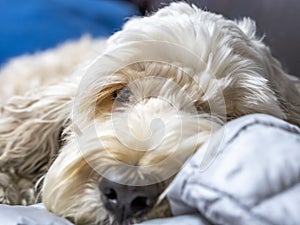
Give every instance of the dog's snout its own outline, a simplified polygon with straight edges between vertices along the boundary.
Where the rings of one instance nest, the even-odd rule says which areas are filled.
[[[144,186],[132,186],[120,184],[103,178],[100,182],[99,187],[102,194],[102,200],[106,209],[114,215],[116,219],[120,222],[124,221],[130,218],[140,216],[148,212],[153,206],[157,200],[160,193],[159,185],[155,184]]]

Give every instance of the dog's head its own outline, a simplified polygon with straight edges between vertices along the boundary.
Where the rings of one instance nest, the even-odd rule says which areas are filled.
[[[279,117],[283,117],[283,113],[272,90],[268,86],[267,76],[269,51],[255,36],[255,24],[248,18],[239,23],[225,19],[221,16],[206,12],[183,3],[176,3],[162,9],[150,17],[132,19],[125,25],[124,29],[111,37],[108,41],[106,51],[88,67],[79,85],[78,93],[74,101],[73,116],[72,120],[74,133],[70,136],[46,176],[43,191],[43,201],[50,211],[68,218],[78,224],[100,224],[105,223],[126,224],[150,218],[168,215],[168,207],[163,199],[164,191],[183,164],[226,120],[254,112],[270,112]]]

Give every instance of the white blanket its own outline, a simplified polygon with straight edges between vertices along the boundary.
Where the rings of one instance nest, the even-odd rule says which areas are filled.
[[[223,130],[213,136],[211,140],[215,142],[222,141],[214,153],[213,162],[206,167],[200,160],[203,156],[203,152],[207,151],[208,143],[201,147],[198,151],[177,176],[168,195],[175,215],[192,213],[196,211],[213,224],[232,225],[299,225],[300,221],[300,129],[285,122],[266,115],[251,115],[233,121],[227,124]]]

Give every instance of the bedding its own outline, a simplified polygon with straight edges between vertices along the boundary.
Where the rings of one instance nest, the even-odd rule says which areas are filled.
[[[36,204],[38,205],[28,206],[18,206],[0,205],[0,224],[3,225],[71,225],[73,224],[63,218],[58,217],[53,214],[48,212],[43,206],[42,204]]]
[[[300,128],[268,115],[256,114],[242,117],[226,124],[223,128],[213,135],[209,142],[202,146],[186,164],[173,181],[168,192],[168,197],[174,216],[173,218],[158,219],[141,223],[140,225],[210,225],[216,224],[231,225],[300,225]],[[12,206],[0,205],[0,224],[7,225],[55,225],[71,225],[71,223],[48,212],[41,205],[29,206]]]
[[[243,117],[230,122],[212,137],[213,143],[207,143],[203,146],[199,150],[179,173],[173,182],[168,196],[174,215],[187,214],[197,212],[201,214],[213,224],[234,225],[300,225],[300,129],[283,121],[270,116],[257,114]],[[212,154],[211,160],[201,162],[198,158],[203,158],[204,152]],[[219,146],[214,144],[219,142]],[[213,155],[211,150],[209,148],[213,149]]]

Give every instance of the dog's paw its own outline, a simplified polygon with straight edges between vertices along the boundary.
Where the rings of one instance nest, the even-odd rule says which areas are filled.
[[[35,193],[33,185],[29,180],[22,178],[21,179],[15,175],[5,172],[0,172],[0,203],[2,204],[17,205],[29,205],[34,204],[35,200]]]
[[[0,172],[0,203],[3,204],[7,204],[14,205],[19,203],[20,202],[20,198],[16,184],[14,183],[12,178],[7,174]]]

